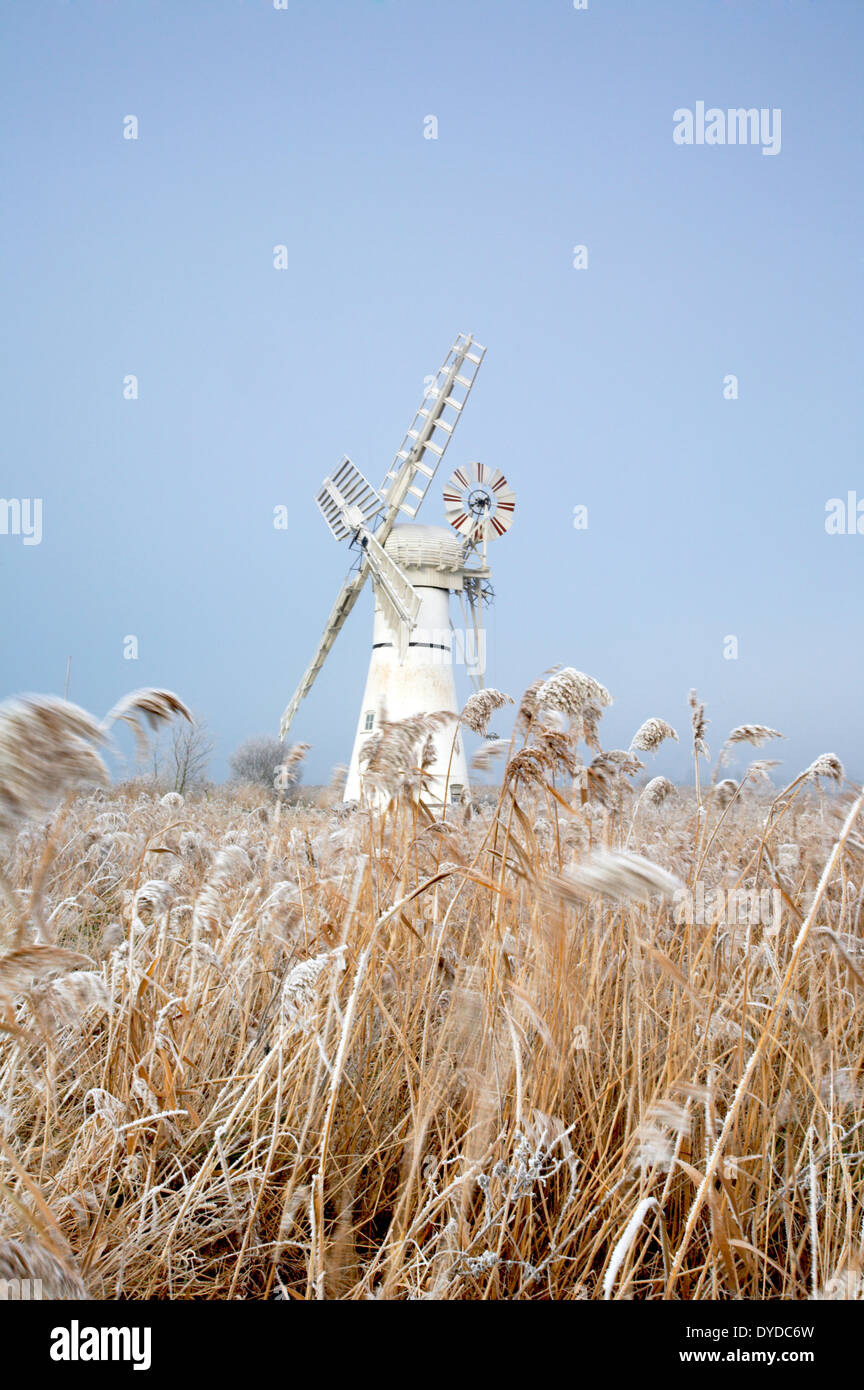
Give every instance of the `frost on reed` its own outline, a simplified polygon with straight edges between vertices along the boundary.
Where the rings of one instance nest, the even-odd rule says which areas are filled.
[[[594,678],[572,668],[567,667],[555,673],[538,687],[535,698],[535,708],[536,712],[556,711],[569,717],[576,739],[583,738],[590,748],[599,748],[597,727],[603,710],[612,703],[612,697],[607,689]]]
[[[835,756],[826,754],[780,792],[751,767],[740,782],[713,779],[702,817],[694,790],[657,776],[632,797],[640,757],[673,736],[649,719],[626,750],[600,747],[604,688],[569,668],[540,679],[522,702],[512,745],[490,744],[505,761],[496,801],[458,824],[417,808],[434,731],[457,732],[452,714],[388,724],[370,750],[368,771],[386,790],[380,809],[274,804],[271,788],[232,788],[166,805],[139,784],[90,791],[105,729],[73,706],[21,711],[0,728],[0,767],[17,748],[1,803],[8,812],[0,938],[0,1277],[40,1277],[56,1297],[197,1299],[797,1299],[861,1297],[861,1207],[855,1195],[864,1117],[861,915],[864,850],[858,803]],[[162,693],[120,707],[139,722],[172,704]],[[37,920],[26,911],[38,879],[51,942],[35,939]],[[698,765],[706,755],[704,707],[691,707]],[[36,719],[41,739],[20,751],[20,720]],[[782,887],[780,922],[754,910]],[[56,740],[70,755],[60,771],[41,743]],[[759,747],[766,726],[744,725],[740,743]],[[482,730],[489,705],[476,700],[470,717]],[[685,883],[692,912],[677,911]]]
[[[302,764],[311,746],[303,741],[289,747],[282,760],[274,769],[274,785],[277,789],[286,790],[295,785],[299,777]]]
[[[769,740],[786,737],[782,733],[767,726],[750,724],[738,726],[728,736],[727,745],[746,742],[758,747]]]
[[[599,895],[615,900],[647,901],[656,893],[671,899],[684,885],[676,876],[641,856],[629,852],[600,850],[595,852],[585,860],[569,869],[566,874],[550,878],[549,886],[563,901],[584,902],[594,895]]]
[[[689,696],[689,702],[691,710],[691,727],[694,753],[697,758],[701,756],[707,760],[711,757],[706,740],[707,722],[704,703],[699,701],[695,690],[691,690]]]
[[[85,710],[58,698],[33,696],[5,701],[0,707],[0,830],[9,830],[20,820],[43,817],[63,796],[88,784],[107,784],[107,771],[96,748],[106,743],[105,731]]]
[[[436,757],[431,735],[455,722],[456,716],[447,710],[412,717],[397,721],[379,720],[379,730],[367,740],[360,752],[361,775],[365,784],[393,799],[404,793],[416,798],[427,790],[429,774]]]
[[[823,779],[840,784],[844,777],[844,769],[842,764],[835,754],[827,753],[819,756],[807,769],[804,775],[808,780],[817,781]]]
[[[83,1026],[83,1022],[93,1011],[103,1014],[110,1012],[111,1002],[108,988],[101,974],[94,970],[74,970],[56,980],[31,991],[31,1002],[34,1016],[44,1031],[51,1033],[62,1027],[75,1028]]]
[[[139,690],[123,698],[100,724],[82,708],[53,696],[30,696],[5,701],[0,707],[0,831],[10,829],[17,821],[44,816],[59,799],[89,784],[106,785],[109,777],[97,749],[108,744],[107,730],[117,719],[131,724],[144,751],[147,744],[138,720],[142,714],[153,729],[177,712],[190,719],[189,711],[171,691]]]
[[[746,724],[737,727],[730,732],[722,748],[718,761],[718,767],[729,761],[736,746],[743,743],[758,747],[767,742],[776,739],[782,739],[786,736],[774,729],[764,725],[752,724]]]
[[[760,781],[765,782],[768,786],[772,785],[771,776],[771,770],[776,767],[780,766],[779,760],[765,759],[755,760],[749,765],[746,774],[747,781]]]
[[[492,688],[479,690],[470,696],[463,709],[460,717],[463,723],[474,732],[481,735],[486,733],[491,716],[495,711],[513,703],[512,697]]]
[[[678,736],[675,730],[666,722],[656,717],[652,717],[645,721],[636,732],[631,743],[631,750],[654,752],[667,739],[672,739],[677,742]]]
[[[496,761],[507,753],[507,744],[501,739],[488,740],[471,758],[471,768],[477,771],[486,772],[492,769]]]
[[[650,780],[643,789],[642,798],[646,804],[656,807],[661,806],[668,796],[674,793],[674,785],[665,777],[659,776]]]
[[[281,993],[280,1014],[282,1023],[289,1032],[294,1029],[303,1032],[308,1031],[314,1018],[321,990],[325,983],[345,970],[345,946],[319,954],[311,959],[299,962],[287,975]]]
[[[67,970],[73,970],[92,964],[87,957],[76,951],[44,945],[29,945],[0,955],[0,1004],[10,1001],[17,995],[33,987],[39,981],[53,974]]]
[[[148,748],[147,736],[143,726],[145,722],[151,731],[157,731],[160,726],[178,715],[193,723],[192,715],[182,700],[172,692],[158,689],[145,688],[126,694],[107,714],[101,727],[106,730],[115,722],[125,723],[133,730],[140,753],[146,755]]]
[[[736,796],[739,792],[739,784],[733,779],[723,779],[716,784],[714,791],[714,798],[716,806],[720,810],[725,810]]]
[[[690,1132],[691,1121],[686,1108],[675,1102],[667,1099],[656,1103],[649,1107],[637,1130],[637,1144],[635,1164],[642,1172],[653,1169],[663,1172],[671,1171],[680,1148],[680,1139]]]
[[[598,753],[584,771],[581,778],[582,786],[592,798],[601,804],[618,810],[622,809],[623,799],[634,791],[629,780],[644,766],[632,753],[621,750],[610,750]]]

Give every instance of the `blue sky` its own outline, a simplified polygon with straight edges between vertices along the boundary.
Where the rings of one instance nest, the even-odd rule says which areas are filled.
[[[155,683],[177,690],[208,722],[217,740],[216,775],[243,736],[273,730],[312,652],[349,560],[316,513],[314,491],[346,451],[374,483],[382,479],[424,388],[458,331],[472,331],[489,352],[441,472],[474,458],[503,469],[519,497],[513,530],[491,550],[497,601],[490,620],[487,681],[516,695],[554,662],[572,665],[600,679],[616,698],[603,723],[606,746],[623,746],[649,714],[685,729],[690,686],[708,703],[713,748],[737,722],[767,722],[790,736],[779,754],[789,775],[829,750],[862,777],[860,604],[864,535],[827,535],[825,502],[864,489],[861,449],[862,6],[854,0],[593,0],[580,12],[567,0],[317,0],[165,0],[8,0],[0,5],[3,223],[2,497],[43,499],[42,543],[0,534],[2,691],[62,691],[67,655],[72,656],[71,698],[101,714],[126,689]],[[371,641],[371,595],[363,596],[291,733],[314,744],[306,780],[318,781],[349,755]],[[766,158],[758,147],[675,145],[672,112],[697,105],[782,109],[782,152]],[[675,748],[654,770],[685,774],[686,752]],[[287,534],[271,524],[275,505],[288,505],[296,524]],[[421,518],[444,520],[436,483]],[[123,400],[126,374],[139,377],[139,399]],[[138,117],[139,139],[123,140],[124,116]],[[573,269],[573,246],[588,246],[588,269]],[[739,399],[723,399],[726,374],[739,377]],[[138,637],[139,660],[123,660],[123,639]],[[277,244],[288,246],[288,270],[272,268]],[[588,530],[571,525],[578,504],[588,506]],[[726,636],[738,637],[738,660],[723,657]],[[426,116],[438,118],[438,139],[423,139]]]

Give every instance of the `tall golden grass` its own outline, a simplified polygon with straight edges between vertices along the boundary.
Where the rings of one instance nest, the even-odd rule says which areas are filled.
[[[830,754],[778,794],[758,763],[744,779],[704,777],[697,792],[658,779],[632,790],[646,756],[675,731],[659,719],[642,726],[630,750],[600,751],[596,729],[608,692],[564,672],[527,693],[494,799],[442,811],[422,804],[424,730],[414,727],[418,767],[391,766],[378,809],[281,805],[265,792],[228,788],[188,802],[134,785],[75,795],[74,779],[53,812],[26,818],[21,792],[4,868],[0,963],[0,1273],[39,1276],[60,1296],[196,1299],[796,1299],[861,1296],[864,1154],[861,798]],[[782,904],[779,922],[686,911],[675,888],[765,891]],[[695,758],[706,757],[704,708],[693,700]],[[729,742],[759,744],[776,731],[744,725]],[[475,705],[465,723],[483,728],[484,712]]]

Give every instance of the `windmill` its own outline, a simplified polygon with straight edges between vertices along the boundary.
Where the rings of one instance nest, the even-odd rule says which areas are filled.
[[[322,485],[315,500],[334,537],[356,551],[355,562],[338,595],[313,658],[282,717],[280,735],[284,739],[302,699],[308,694],[368,577],[376,595],[371,660],[345,788],[345,800],[361,799],[364,744],[379,731],[381,719],[396,720],[443,710],[458,711],[453,668],[453,658],[464,659],[476,682],[482,682],[481,635],[482,606],[492,597],[485,551],[488,540],[503,533],[511,525],[515,499],[501,473],[476,462],[456,470],[444,490],[446,513],[453,529],[416,523],[416,517],[472,389],[486,350],[469,335],[459,335],[427,390],[380,489],[376,491],[346,455]],[[434,734],[435,760],[430,769],[429,800],[439,803],[460,800],[469,780],[461,733],[450,728]],[[460,638],[450,622],[450,593],[456,593],[471,615]],[[396,524],[401,513],[410,521]]]

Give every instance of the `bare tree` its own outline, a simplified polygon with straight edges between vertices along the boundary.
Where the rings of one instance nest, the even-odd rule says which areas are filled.
[[[205,723],[199,719],[191,723],[173,726],[165,738],[154,741],[151,752],[151,774],[154,781],[170,790],[184,794],[205,781],[207,771],[214,749],[214,744]]]
[[[249,738],[239,745],[229,759],[233,780],[243,783],[264,786],[272,790],[278,786],[276,781],[277,769],[284,763],[286,752],[285,745],[277,738],[264,735]],[[299,768],[294,778],[295,784],[299,779]]]

